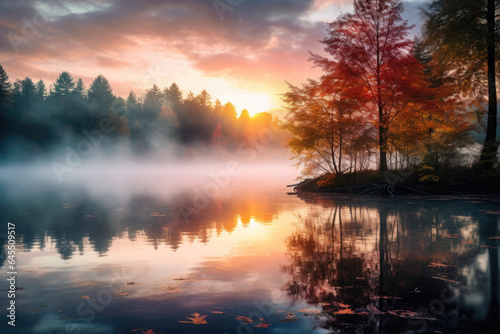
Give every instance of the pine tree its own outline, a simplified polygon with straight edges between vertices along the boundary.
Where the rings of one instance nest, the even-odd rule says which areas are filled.
[[[37,104],[41,104],[45,101],[46,93],[46,88],[45,84],[43,80],[39,80],[36,84],[36,98]]]
[[[150,117],[155,118],[161,112],[162,106],[162,93],[158,86],[155,83],[152,88],[147,91],[144,101],[143,108],[144,112]]]
[[[2,66],[0,64],[0,109],[4,110],[11,105],[12,101],[12,90],[11,92],[12,86],[10,82],[9,83],[9,78],[6,72]]]
[[[172,107],[180,105],[182,102],[183,95],[180,89],[176,83],[173,83],[169,88],[165,88],[164,90],[165,100],[166,98],[166,103]]]
[[[37,90],[35,85],[31,78],[27,77],[21,82],[21,90],[22,102],[23,108],[27,111],[31,111],[35,104],[37,99]]]
[[[208,108],[210,108],[212,104],[211,101],[212,98],[211,97],[209,93],[205,90],[203,90],[200,94],[196,96],[195,101],[202,106]]]
[[[89,102],[97,104],[100,108],[105,109],[110,108],[115,98],[113,94],[111,86],[108,81],[103,75],[99,75],[93,82],[89,88],[88,97]]]
[[[79,78],[76,84],[76,86],[74,90],[75,95],[80,98],[85,98],[84,93],[84,92],[86,88],[84,83],[82,79],[80,78]]]
[[[51,97],[60,103],[64,103],[68,100],[70,95],[73,91],[75,87],[75,83],[73,77],[67,72],[62,72],[57,79],[51,92]]]

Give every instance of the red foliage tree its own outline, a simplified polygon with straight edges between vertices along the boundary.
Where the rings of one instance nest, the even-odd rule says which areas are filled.
[[[403,6],[400,0],[354,0],[354,13],[348,13],[341,16],[329,26],[329,37],[321,42],[326,45],[325,50],[330,54],[331,58],[325,58],[318,55],[312,55],[312,60],[329,75],[338,78],[347,84],[343,90],[344,96],[357,99],[364,106],[377,125],[380,162],[379,167],[382,172],[387,171],[387,146],[389,129],[392,122],[407,109],[410,105],[422,100],[422,92],[427,86],[422,78],[422,67],[412,54],[413,42],[407,37],[411,28],[401,17]]]

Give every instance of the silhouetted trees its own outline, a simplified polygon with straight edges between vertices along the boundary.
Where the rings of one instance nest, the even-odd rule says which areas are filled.
[[[23,159],[43,155],[63,145],[75,145],[91,132],[104,124],[110,128],[110,132],[106,134],[106,145],[121,144],[123,148],[139,155],[156,154],[170,144],[181,144],[190,147],[214,146],[235,149],[242,141],[249,140],[257,135],[257,131],[249,131],[250,128],[269,127],[277,128],[277,120],[267,113],[251,118],[246,110],[238,121],[236,107],[229,102],[224,105],[218,100],[213,105],[211,96],[205,89],[195,96],[191,91],[184,100],[181,89],[174,83],[162,90],[155,84],[140,98],[132,91],[126,99],[115,96],[109,82],[103,75],[99,75],[90,85],[88,91],[82,78],[76,79],[68,72],[61,73],[47,93],[46,83],[40,80],[36,83],[29,77],[11,83],[5,70],[0,65],[0,150],[5,160],[16,158]],[[217,133],[218,141],[213,140],[213,132]],[[262,117],[272,121],[261,123]],[[280,141],[274,141],[275,146],[281,145]]]

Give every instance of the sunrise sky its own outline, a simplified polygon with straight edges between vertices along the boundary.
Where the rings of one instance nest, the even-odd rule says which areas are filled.
[[[218,98],[224,103],[231,100],[239,112],[245,108],[252,114],[263,111],[276,111],[282,105],[279,94],[286,92],[285,80],[297,85],[320,74],[308,61],[308,49],[319,54],[323,49],[318,41],[326,36],[327,22],[334,20],[340,13],[352,10],[352,0],[152,0],[92,0],[88,1],[70,0],[1,0],[0,5],[0,63],[8,73],[11,81],[29,76],[36,81],[43,79],[48,87],[64,69],[77,78],[81,77],[88,87],[97,75],[102,74],[109,79],[115,94],[126,98],[131,89],[139,95],[156,83],[161,89],[176,81],[185,94],[191,90],[196,94],[205,88],[214,98]],[[418,7],[424,0],[406,1],[405,18],[417,26],[419,21]],[[419,27],[412,31],[418,35]]]

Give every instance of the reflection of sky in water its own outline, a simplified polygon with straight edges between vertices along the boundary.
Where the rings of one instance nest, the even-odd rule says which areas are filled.
[[[486,323],[491,304],[491,257],[497,252],[495,239],[487,239],[498,232],[488,224],[498,224],[498,215],[484,215],[488,211],[498,210],[498,201],[432,201],[415,198],[406,200],[333,202],[322,199],[301,199],[284,195],[283,189],[279,191],[239,193],[217,199],[186,223],[177,212],[179,203],[189,203],[189,196],[163,197],[129,194],[126,201],[103,197],[94,197],[78,192],[51,192],[32,198],[10,198],[0,207],[2,220],[15,221],[19,240],[18,267],[18,321],[15,333],[70,333],[78,327],[84,333],[127,333],[139,328],[168,333],[234,333],[249,330],[278,333],[327,332],[323,329],[336,324],[334,318],[320,317],[317,321],[296,311],[299,321],[279,322],[288,312],[305,308],[332,311],[332,304],[343,302],[358,313],[370,303],[381,309],[386,305],[416,309],[427,306],[448,284],[460,292],[460,306],[449,305],[451,313],[433,327],[444,328],[442,322],[454,323],[458,317]],[[254,315],[260,312],[271,325],[268,329],[243,326],[234,317]],[[360,323],[393,324],[395,316],[388,316],[390,309],[385,309],[384,316],[351,314]],[[178,323],[196,312],[207,316],[205,325]],[[370,302],[375,292],[403,298],[401,302]],[[290,289],[291,274],[307,289],[307,293],[293,293]],[[382,290],[377,290],[380,278],[377,272],[381,266],[387,274]],[[386,212],[386,236],[381,235],[380,222],[381,212]],[[381,239],[386,260],[379,264]],[[92,314],[91,301],[99,303],[94,318]],[[408,290],[416,288],[421,294],[408,297]],[[98,301],[108,295],[112,298],[103,306]],[[431,263],[452,264],[444,269]],[[6,282],[2,280],[0,288],[6,291]],[[456,286],[445,279],[460,281]],[[407,320],[397,318],[400,325]]]

